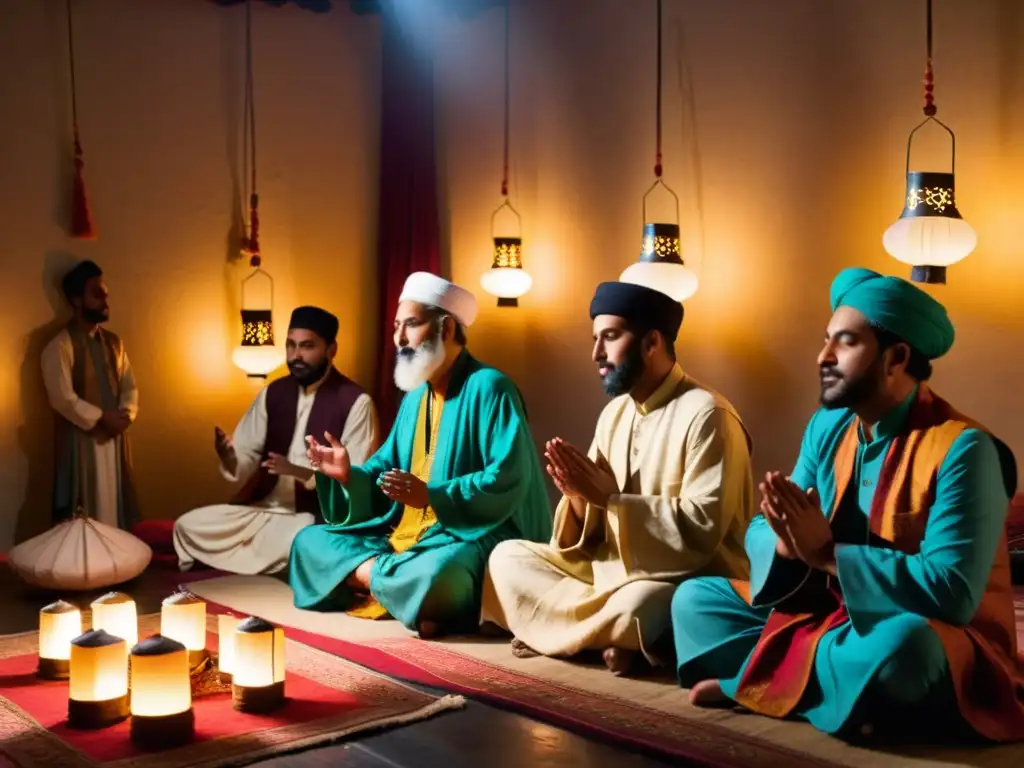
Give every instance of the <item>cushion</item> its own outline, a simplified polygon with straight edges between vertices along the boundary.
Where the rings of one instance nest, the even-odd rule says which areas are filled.
[[[12,570],[26,583],[43,589],[84,591],[102,588],[126,582],[140,575],[150,563],[152,552],[149,546],[131,533],[98,522],[87,517],[76,516],[17,546],[10,551],[8,561]]]
[[[143,541],[156,553],[162,554],[175,555],[173,539],[174,520],[148,520],[139,522],[132,526],[131,533]]]

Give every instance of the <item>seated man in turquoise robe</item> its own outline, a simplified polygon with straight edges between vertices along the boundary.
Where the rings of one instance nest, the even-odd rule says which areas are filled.
[[[411,275],[403,288],[394,324],[396,386],[407,392],[386,443],[361,466],[350,466],[347,450],[330,434],[306,437],[325,524],[308,527],[295,536],[290,555],[289,576],[296,607],[314,610],[340,610],[368,619],[391,617],[425,637],[447,632],[469,631],[477,628],[484,572],[489,553],[505,539],[549,540],[553,515],[519,390],[507,376],[473,358],[466,349],[465,329],[476,319],[476,299],[467,290],[422,271]]]
[[[768,473],[761,485],[761,513],[749,527],[745,544],[751,563],[750,582],[707,577],[684,582],[673,595],[673,625],[680,681],[696,705],[737,704],[763,715],[804,719],[822,731],[852,738],[914,738],[923,726],[938,734],[978,735],[998,742],[1024,739],[1024,677],[1018,657],[1004,520],[1016,483],[1016,462],[1006,445],[930,391],[931,362],[951,348],[955,332],[942,305],[907,281],[854,267],[838,274],[830,290],[833,313],[819,357],[822,408],[811,418],[792,474]]]

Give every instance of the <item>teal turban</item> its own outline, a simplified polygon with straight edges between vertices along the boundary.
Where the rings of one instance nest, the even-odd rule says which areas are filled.
[[[902,278],[886,276],[864,268],[855,267],[842,270],[833,281],[829,295],[833,312],[840,306],[848,306],[862,313],[870,323],[898,336],[928,359],[936,359],[946,354],[954,343],[955,331],[944,306],[925,292]]]

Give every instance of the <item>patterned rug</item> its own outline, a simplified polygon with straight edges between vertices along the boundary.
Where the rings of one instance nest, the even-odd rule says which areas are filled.
[[[140,752],[129,739],[129,720],[98,731],[79,731],[67,727],[67,682],[42,682],[34,676],[39,637],[34,633],[0,636],[0,764],[26,768],[45,766],[67,768],[169,768],[242,766],[272,756],[332,742],[363,732],[422,720],[440,712],[465,706],[460,696],[435,697],[290,638],[286,640],[286,705],[271,714],[258,716],[233,711],[230,690],[220,685],[207,686],[192,700],[196,721],[196,736],[190,745],[158,753]],[[140,637],[144,638],[159,631],[159,615],[140,617]],[[216,650],[216,617],[208,617],[208,648]]]
[[[480,637],[463,637],[432,641],[419,640],[393,621],[366,621],[339,614],[323,614],[294,609],[289,586],[274,578],[234,576],[191,584],[187,589],[208,601],[209,612],[259,613],[263,618],[287,627],[292,639],[396,677],[475,698],[543,720],[596,739],[710,768],[753,766],[788,768],[882,768],[889,766],[900,768],[975,766],[986,768],[1020,768],[1024,763],[1024,745],[957,749],[910,746],[894,751],[871,750],[850,745],[823,734],[805,724],[763,718],[733,710],[710,710],[691,707],[672,677],[628,679],[614,677],[600,665],[587,665],[546,658],[517,659],[511,654],[508,642]],[[1018,605],[1024,622],[1024,603]]]

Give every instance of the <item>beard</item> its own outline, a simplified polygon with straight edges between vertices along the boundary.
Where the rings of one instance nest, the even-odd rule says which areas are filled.
[[[819,402],[825,409],[853,408],[862,403],[873,399],[881,389],[882,383],[881,357],[861,374],[853,378],[847,378],[833,367],[824,367],[820,368],[821,386]],[[834,378],[836,382],[827,385],[824,380],[828,377]]]
[[[644,373],[644,363],[641,352],[640,343],[632,343],[627,352],[625,359],[616,366],[605,360],[598,361],[598,366],[610,368],[609,372],[602,376],[602,385],[607,396],[616,397],[630,392],[636,385]]]
[[[425,341],[418,347],[401,347],[396,352],[396,361],[394,375],[394,380],[397,387],[405,392],[410,392],[425,383],[441,367],[445,359],[445,351],[439,330],[435,338]]]
[[[315,365],[296,360],[287,364],[290,373],[298,382],[301,386],[306,387],[319,381],[323,378],[327,371],[330,362],[325,358]]]
[[[109,309],[92,309],[82,307],[82,316],[85,321],[89,323],[98,324],[106,322],[109,320]]]

